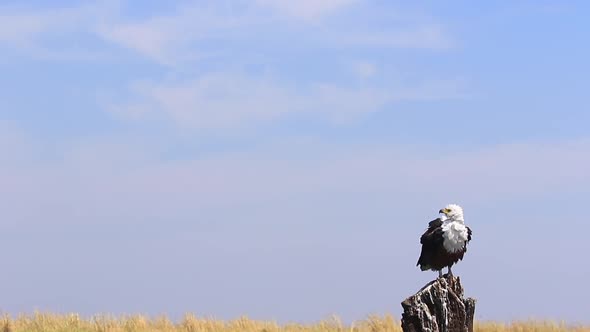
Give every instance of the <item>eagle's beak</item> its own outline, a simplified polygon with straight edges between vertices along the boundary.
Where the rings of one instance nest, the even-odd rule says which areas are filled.
[[[442,213],[446,214],[448,211],[448,209],[442,209],[438,211],[440,212],[438,213]]]

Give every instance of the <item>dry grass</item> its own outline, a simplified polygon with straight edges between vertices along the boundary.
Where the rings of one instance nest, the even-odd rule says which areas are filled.
[[[85,320],[76,314],[62,315],[36,313],[28,316],[24,315],[14,318],[7,316],[0,317],[0,332],[162,332],[235,332],[239,331],[250,332],[372,332],[380,331],[389,332],[401,332],[400,323],[390,315],[382,316],[372,316],[365,320],[356,322],[348,327],[335,318],[308,325],[292,324],[285,324],[281,325],[271,321],[257,321],[246,318],[240,318],[229,321],[224,321],[198,318],[192,315],[186,315],[180,322],[173,322],[165,317],[150,319],[139,315],[126,317],[96,316]],[[590,331],[590,327],[572,326],[550,322],[543,322],[532,321],[507,324],[491,322],[477,322],[474,330],[485,332],[523,332]]]

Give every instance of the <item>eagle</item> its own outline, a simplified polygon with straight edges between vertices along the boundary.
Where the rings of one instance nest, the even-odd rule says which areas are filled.
[[[440,217],[429,222],[427,229],[420,238],[420,242],[422,246],[420,256],[417,263],[422,271],[430,270],[439,272],[439,278],[443,277],[442,273],[442,269],[448,267],[448,277],[453,275],[451,269],[452,265],[463,259],[464,255],[467,250],[467,245],[471,240],[472,232],[470,228],[466,226],[464,222],[463,210],[458,204],[450,204],[439,211]]]

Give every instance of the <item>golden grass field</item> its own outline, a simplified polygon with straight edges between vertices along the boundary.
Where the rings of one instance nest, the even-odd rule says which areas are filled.
[[[19,316],[14,318],[7,315],[0,318],[0,332],[135,332],[235,332],[239,331],[252,332],[313,332],[349,332],[374,332],[379,331],[394,332],[401,331],[400,322],[391,316],[373,316],[350,325],[345,325],[335,318],[308,325],[294,324],[279,324],[269,321],[259,321],[243,318],[227,321],[199,318],[189,314],[176,323],[165,317],[149,318],[139,315],[124,317],[96,316],[91,318],[83,318],[76,314],[60,315],[53,314],[35,313],[36,314]],[[476,322],[475,331],[489,332],[494,331],[537,332],[552,331],[590,331],[590,326],[571,326],[561,323],[531,321],[529,322],[516,322],[508,324],[489,322]]]

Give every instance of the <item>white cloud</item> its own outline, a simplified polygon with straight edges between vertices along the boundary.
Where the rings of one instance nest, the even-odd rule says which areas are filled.
[[[377,73],[377,66],[373,63],[365,61],[359,61],[353,64],[353,70],[359,77],[364,79],[369,78],[373,76]]]
[[[281,114],[300,108],[299,100],[293,98],[289,91],[277,86],[270,80],[263,78],[253,78],[237,75],[213,74],[198,79],[186,82],[162,83],[150,83],[136,84],[132,90],[137,91],[139,103],[114,106],[119,112],[145,115],[150,112],[159,112],[173,120],[178,126],[183,127],[202,129],[216,129],[242,127],[249,124],[271,120]]]
[[[449,49],[454,46],[454,41],[446,31],[444,27],[438,24],[425,23],[418,24],[380,31],[372,31],[368,30],[352,31],[334,36],[339,44],[351,46],[375,47],[392,48],[406,48],[423,49],[440,50]]]
[[[69,7],[58,7],[40,10],[29,9],[25,7],[0,7],[0,46],[4,45],[37,59],[60,60],[103,60],[110,57],[104,49],[89,49],[81,45],[77,39],[94,35],[95,27],[99,22],[109,20],[116,11],[116,1],[107,1],[94,4],[87,4]],[[56,43],[59,39],[60,43]]]
[[[204,57],[221,56],[238,57],[238,54],[219,48],[202,46],[203,42],[214,41],[218,44],[227,45],[238,42],[247,42],[254,52],[264,52],[265,47],[276,43],[284,46],[284,39],[294,34],[302,37],[299,42],[314,47],[318,45],[327,46],[405,48],[446,49],[453,46],[453,41],[441,24],[408,19],[395,28],[381,29],[359,26],[352,21],[346,20],[336,24],[325,24],[318,30],[316,24],[306,24],[310,21],[316,22],[334,12],[351,6],[357,0],[291,1],[259,0],[253,4],[239,6],[237,2],[219,3],[210,3],[180,7],[173,14],[156,16],[147,19],[111,21],[96,27],[97,34],[105,40],[135,51],[143,56],[165,65],[175,65],[182,62],[199,60]],[[268,15],[266,8],[275,10],[284,16]]]
[[[392,29],[370,28],[358,25],[350,18],[339,18],[335,24],[323,24],[319,31],[316,24],[308,24],[309,20],[315,23],[320,19],[328,19],[330,14],[349,7],[358,2],[359,7],[363,4],[355,0],[291,1],[259,0],[254,3],[243,3],[238,1],[220,2],[207,2],[180,6],[171,14],[156,14],[150,17],[135,19],[127,18],[116,1],[102,2],[94,4],[42,10],[29,10],[0,7],[0,43],[26,50],[29,54],[52,59],[68,58],[97,59],[104,58],[104,54],[115,51],[109,44],[133,50],[138,54],[161,64],[170,66],[189,61],[197,61],[205,57],[224,55],[238,56],[231,51],[210,46],[204,47],[202,42],[211,41],[225,45],[243,41],[251,44],[255,52],[263,52],[264,47],[273,43],[283,44],[285,36],[294,34],[302,36],[300,43],[356,47],[384,47],[438,49],[451,47],[453,42],[441,25],[422,21],[418,18],[414,20],[407,20],[400,26]],[[75,48],[77,38],[96,36],[107,42],[96,50],[102,56],[96,56]],[[71,47],[53,47],[46,41],[50,36],[53,40],[58,37]],[[268,15],[268,9],[276,12],[281,15]]]
[[[183,36],[171,27],[164,24],[157,26],[146,24],[124,24],[116,26],[112,26],[108,24],[99,27],[97,31],[101,37],[111,42],[123,45],[124,47],[132,49],[148,57],[165,64],[172,64],[173,60],[167,50],[172,50],[176,51],[178,41],[174,37]]]
[[[265,122],[277,120],[286,115],[299,115],[338,123],[351,121],[368,113],[376,112],[389,103],[400,101],[432,100],[464,97],[463,87],[456,81],[450,80],[448,85],[445,81],[427,82],[413,86],[399,86],[393,85],[385,87],[367,86],[353,87],[329,83],[314,83],[301,87],[290,85],[272,77],[252,76],[242,74],[214,73],[190,81],[156,83],[137,83],[130,89],[136,93],[131,102],[113,105],[109,108],[119,115],[139,120],[150,113],[157,113],[171,119],[180,127],[204,130],[251,127]]]
[[[293,1],[271,0],[256,0],[256,3],[260,5],[269,7],[283,14],[297,18],[308,20],[318,19],[324,16],[347,7],[359,1],[357,0],[307,0]]]
[[[116,50],[107,46],[113,44],[133,50],[139,55],[166,66],[187,65],[186,60],[195,68],[202,57],[221,57],[228,60],[222,69],[202,68],[196,71],[209,74],[182,73],[185,79],[180,80],[148,81],[144,84],[136,84],[129,90],[124,102],[112,104],[107,109],[122,118],[140,120],[151,114],[158,114],[185,128],[207,130],[248,127],[294,115],[310,116],[337,123],[350,121],[362,115],[380,110],[386,105],[401,100],[431,100],[464,97],[464,92],[460,82],[442,80],[438,82],[425,78],[412,85],[397,84],[392,80],[379,86],[355,82],[338,83],[309,79],[298,83],[277,73],[272,78],[261,75],[238,73],[248,63],[242,59],[251,53],[267,55],[268,49],[290,46],[283,40],[292,34],[310,36],[301,40],[307,50],[335,46],[356,47],[360,46],[437,48],[448,47],[449,41],[442,27],[411,19],[409,23],[388,32],[361,30],[351,34],[345,20],[315,31],[316,25],[266,14],[268,8],[300,18],[329,19],[328,14],[352,6],[355,1],[342,0],[288,2],[261,0],[257,3],[225,2],[209,2],[179,6],[170,14],[155,14],[151,17],[134,19],[126,18],[120,8],[113,2],[67,8],[30,11],[0,9],[0,41],[25,49],[35,58],[100,60],[109,57],[116,58]],[[81,33],[86,37],[94,35],[107,42],[90,52],[76,47],[75,35]],[[354,69],[361,78],[368,78],[376,74],[378,64],[359,62]],[[71,46],[57,47],[45,42],[46,37],[57,37],[71,41]],[[249,47],[231,48],[233,42],[246,42]],[[238,74],[233,73],[229,68],[237,68]]]
[[[139,54],[164,65],[173,65],[184,61],[197,60],[209,53],[215,53],[215,51],[205,51],[194,45],[197,42],[213,38],[224,39],[229,39],[233,29],[239,29],[248,25],[249,18],[247,13],[237,14],[225,11],[223,7],[210,4],[205,5],[182,7],[178,8],[176,13],[168,15],[162,15],[140,20],[122,20],[106,22],[96,27],[96,33],[105,40],[135,51]]]

